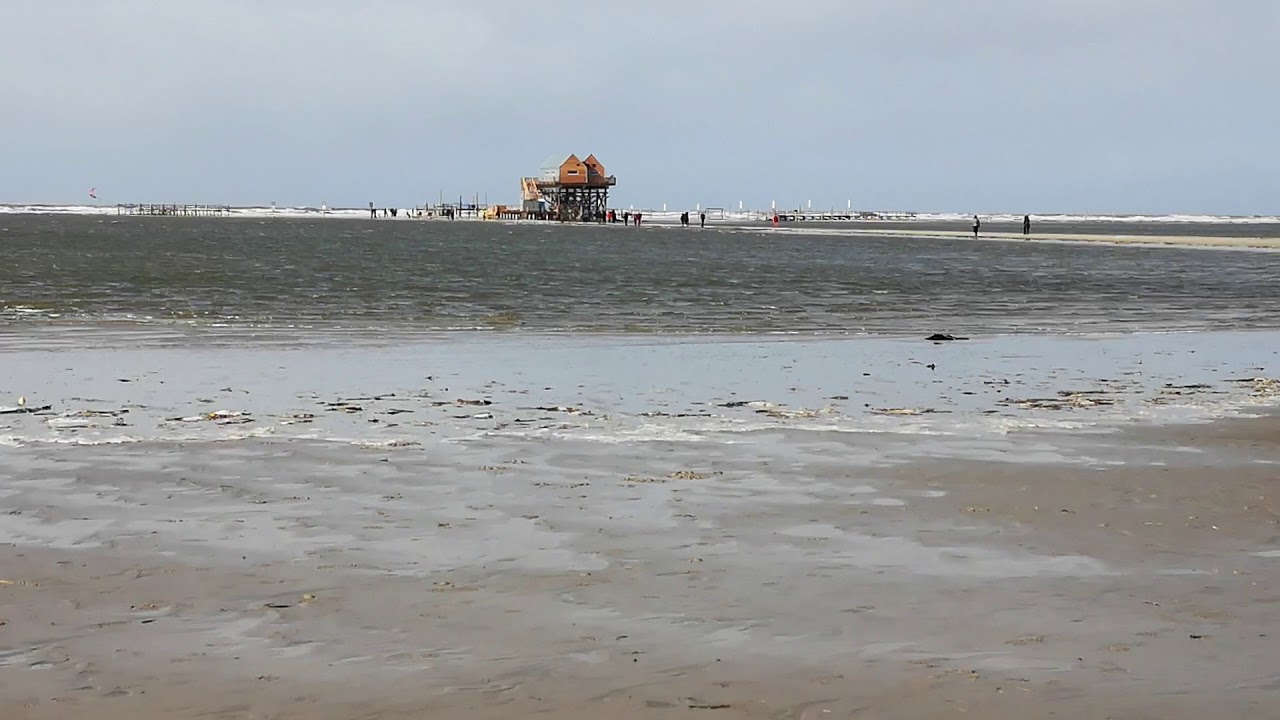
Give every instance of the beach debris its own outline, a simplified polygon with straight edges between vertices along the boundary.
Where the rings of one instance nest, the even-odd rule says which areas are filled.
[[[477,586],[459,586],[450,581],[436,581],[432,586],[429,591],[438,593],[443,592],[475,592],[481,589]]]
[[[51,410],[52,405],[36,406],[27,406],[25,396],[19,396],[17,405],[13,406],[0,406],[0,414],[38,413]]]
[[[420,442],[411,440],[395,439],[396,440],[378,441],[368,441],[357,443],[358,447],[369,450],[376,450],[406,448],[420,446]]]
[[[553,412],[577,415],[584,415],[589,416],[594,414],[590,411],[584,410],[580,408],[571,406],[540,406],[531,408],[520,408],[523,409],[530,409],[545,412]]]
[[[458,399],[454,402],[459,405],[470,406],[487,406],[492,405],[492,401],[487,399]]]
[[[721,472],[698,472],[690,470],[681,470],[668,474],[668,479],[681,480],[699,480],[708,479],[715,476],[724,474]]]
[[[353,404],[347,401],[340,401],[333,402],[326,402],[320,403],[328,410],[342,412],[350,414],[364,411],[362,406]]]
[[[77,411],[65,414],[66,417],[118,417],[130,412],[128,408],[122,408],[117,410],[109,410],[87,409]]]
[[[687,705],[689,709],[700,710],[716,710],[731,709],[733,705],[720,703],[716,704],[700,703],[691,703]]]
[[[956,336],[945,333],[936,333],[925,338],[927,341],[938,342],[961,341],[969,338]]]
[[[239,424],[252,422],[251,413],[243,411],[218,410],[198,415],[166,418],[170,422],[201,422],[214,421],[220,424]]]
[[[1110,398],[1100,397],[1107,391],[1097,390],[1089,391],[1059,391],[1057,397],[1051,398],[1027,398],[1023,399],[1007,398],[1000,400],[998,404],[1014,406],[1024,409],[1043,409],[1054,410],[1077,409],[1114,405],[1116,401]]]
[[[878,408],[871,410],[871,414],[884,415],[909,416],[916,416],[928,414],[943,414],[952,412],[948,410],[940,410],[932,408]]]
[[[754,411],[758,414],[762,414],[777,419],[810,419],[822,416],[835,414],[838,410],[833,406],[828,405],[818,410],[802,408],[792,410],[787,408],[783,405],[770,403],[763,403],[764,407],[759,407]]]
[[[96,419],[111,418],[112,426],[123,426],[127,424],[121,416],[129,412],[128,408],[117,410],[83,410],[67,413],[54,417],[46,418],[45,423],[50,427],[56,429],[80,429],[102,427]]]
[[[627,476],[623,481],[627,483],[640,484],[661,484],[669,482],[669,478],[661,478],[637,476]]]
[[[302,424],[311,423],[316,417],[314,414],[306,412],[299,412],[283,416],[282,425]]]
[[[36,583],[20,580],[0,579],[0,586],[36,586]]]
[[[1045,636],[1041,635],[1028,635],[1012,640],[1006,641],[1006,645],[1023,646],[1033,644],[1042,644],[1045,640]]]
[[[1259,376],[1252,378],[1233,379],[1229,382],[1240,384],[1252,385],[1253,392],[1257,395],[1269,395],[1280,394],[1280,380],[1266,377]]]

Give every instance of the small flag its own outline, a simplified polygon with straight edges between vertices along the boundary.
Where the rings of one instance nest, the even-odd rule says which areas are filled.
[[[91,188],[88,193],[89,197],[95,199],[97,199],[96,190],[96,186],[95,188]]]

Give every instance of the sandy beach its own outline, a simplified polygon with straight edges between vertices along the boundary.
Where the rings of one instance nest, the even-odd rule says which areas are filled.
[[[1162,718],[1265,717],[1280,686],[1273,638],[1280,537],[1271,489],[1280,467],[1280,421],[1269,414],[1277,388],[1266,378],[1271,332],[1093,338],[991,338],[939,345],[910,339],[798,340],[485,337],[409,343],[204,344],[78,334],[69,348],[31,340],[5,345],[6,391],[50,410],[1,415],[0,694],[8,718],[217,718],[600,717],[916,718],[973,716]]]
[[[662,452],[471,448],[450,457],[404,449],[360,452],[298,443],[8,450],[5,535],[24,535],[0,563],[1,670],[6,718],[161,717],[399,718],[431,713],[490,718],[545,714],[555,717],[952,717],[962,712],[1033,717],[1263,717],[1279,684],[1274,629],[1278,515],[1269,493],[1280,457],[1276,419],[1255,419],[1112,438],[1111,459],[1143,459],[1145,464],[1090,466],[924,461],[852,478],[831,461],[767,471],[727,458],[672,462]]]
[[[1274,130],[1280,3],[833,2],[764,7],[729,1],[627,3],[46,2],[5,3],[0,130],[0,516],[0,720],[1280,720],[1280,135]]]

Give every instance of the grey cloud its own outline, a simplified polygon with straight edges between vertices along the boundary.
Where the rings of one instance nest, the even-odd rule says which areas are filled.
[[[1273,213],[1279,183],[1273,160],[1280,146],[1270,122],[1280,105],[1271,75],[1279,63],[1280,6],[1273,2],[986,0],[964,2],[868,1],[580,3],[247,0],[211,1],[9,2],[0,51],[1,201],[77,201],[91,183],[112,200],[410,204],[445,195],[484,193],[492,200],[516,198],[516,179],[553,153],[596,152],[621,179],[616,198],[624,204],[814,204],[949,210]]]

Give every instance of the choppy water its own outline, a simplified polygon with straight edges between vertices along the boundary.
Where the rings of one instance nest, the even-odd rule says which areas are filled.
[[[1280,327],[1280,253],[867,237],[783,236],[739,231],[392,221],[11,216],[0,218],[0,259],[7,271],[0,286],[0,327],[16,328],[101,322],[222,327],[424,330],[455,328],[545,331],[711,333],[766,332],[908,334],[938,331],[973,333],[1144,331]],[[1215,227],[1189,226],[1165,232],[1228,234]],[[1100,231],[1119,232],[1111,223]]]

